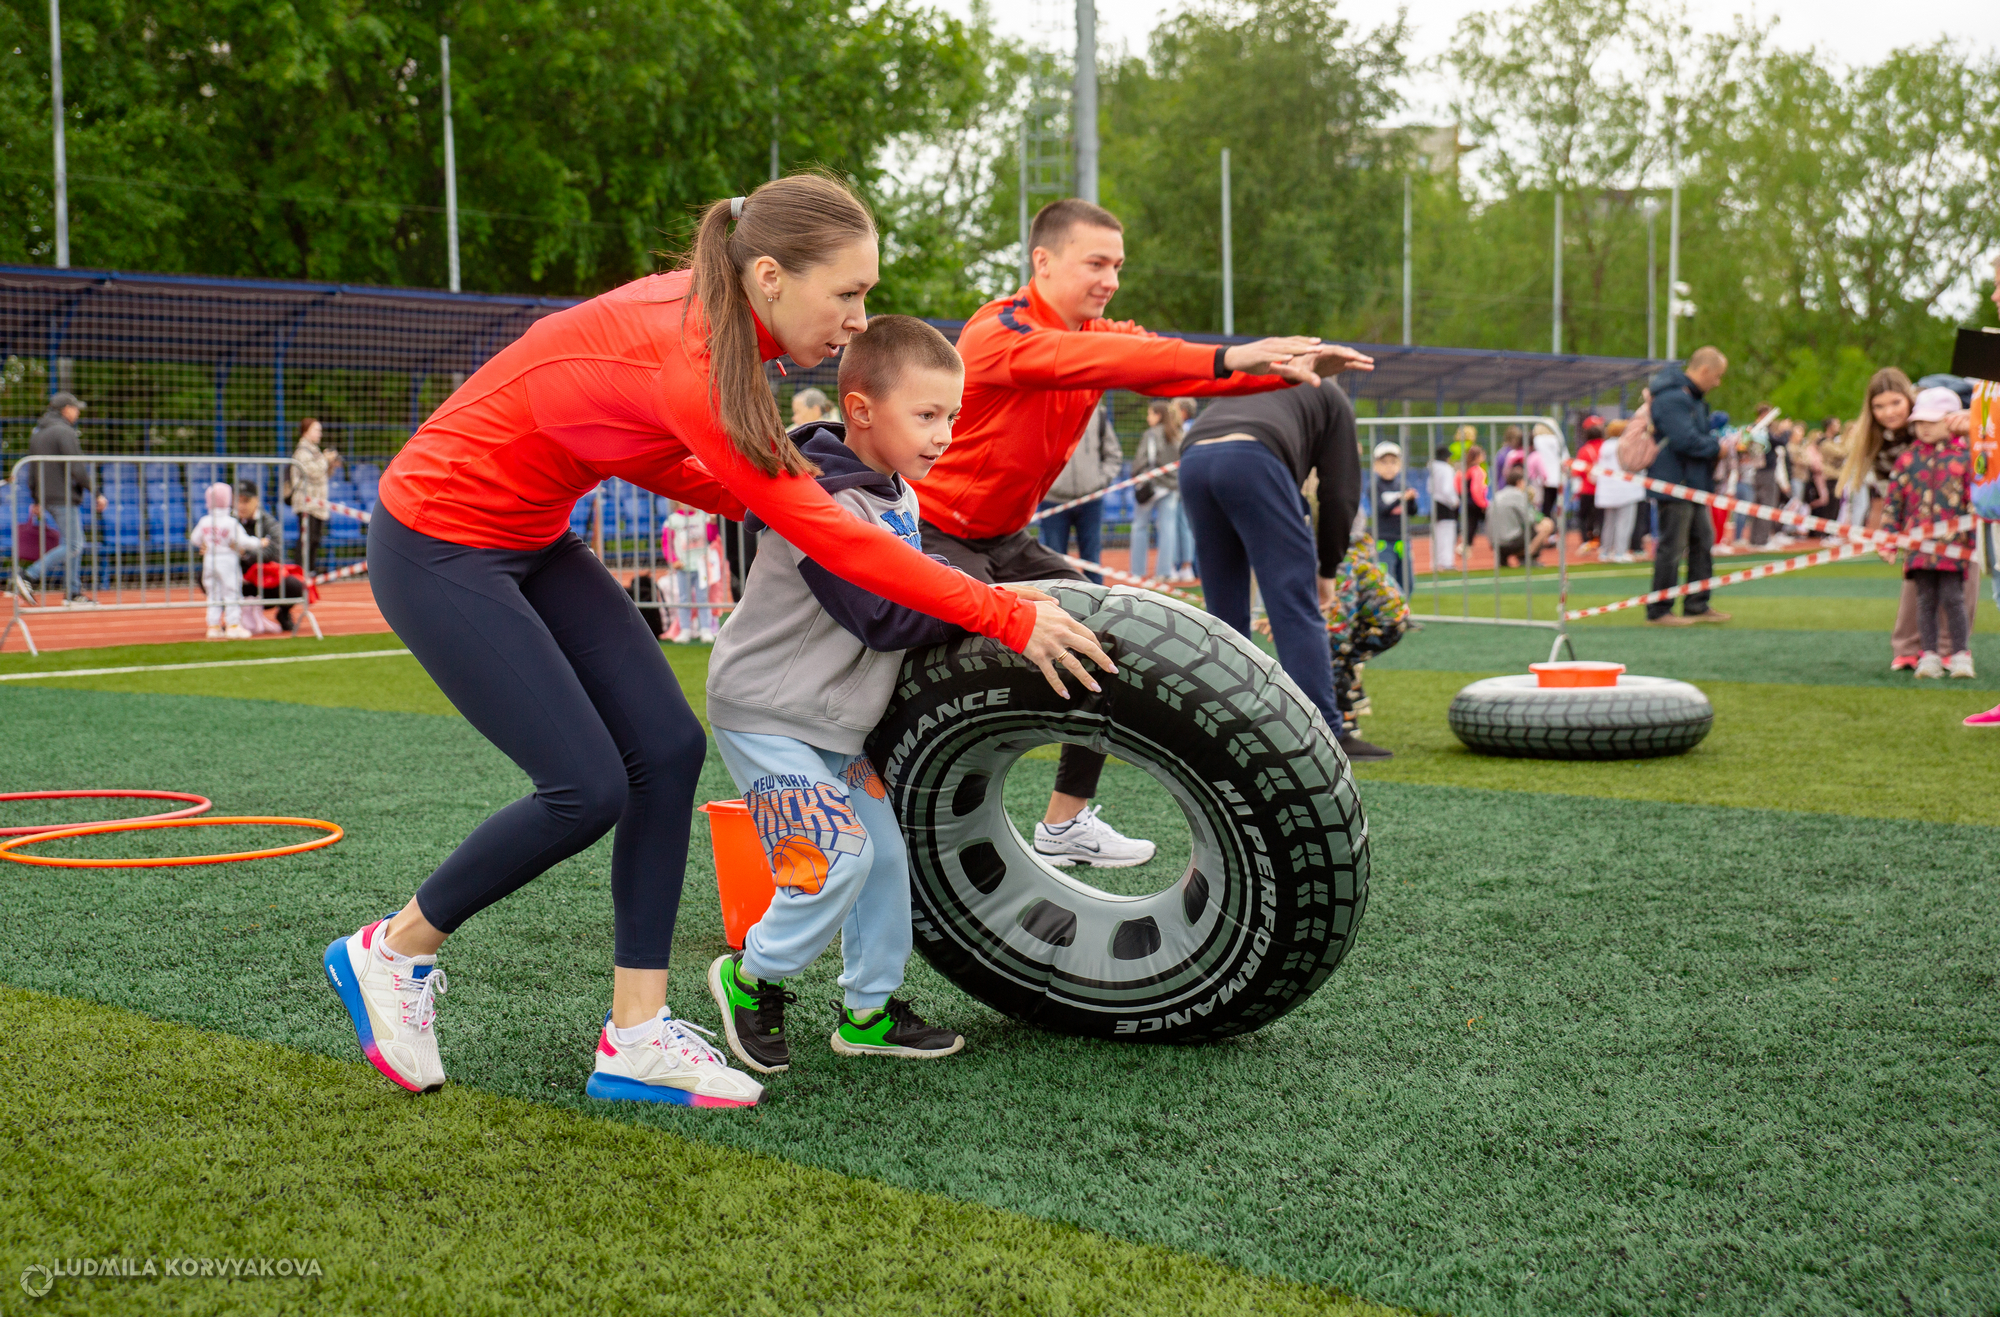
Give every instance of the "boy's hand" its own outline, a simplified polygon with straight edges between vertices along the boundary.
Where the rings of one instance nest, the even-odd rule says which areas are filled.
[[[997,583],[999,588],[1007,590],[1030,602],[1053,601],[1054,597],[1035,586],[1025,583]]]
[[[1093,693],[1102,689],[1077,658],[1078,651],[1108,673],[1117,670],[1091,632],[1051,600],[1034,603],[1036,618],[1034,633],[1021,653],[1039,668],[1057,694],[1067,699],[1068,693],[1057,672],[1057,665],[1065,668]]]

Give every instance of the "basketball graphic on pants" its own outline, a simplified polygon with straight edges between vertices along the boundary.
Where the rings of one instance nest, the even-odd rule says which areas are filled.
[[[860,856],[868,840],[845,791],[834,783],[791,774],[772,774],[753,783],[745,799],[772,868],[775,885],[792,896],[817,894],[822,888],[838,855]],[[882,788],[871,767],[868,775]]]

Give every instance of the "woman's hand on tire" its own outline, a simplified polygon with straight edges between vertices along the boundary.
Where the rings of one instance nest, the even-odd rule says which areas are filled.
[[[1058,665],[1066,669],[1091,692],[1098,692],[1102,689],[1077,657],[1079,652],[1108,673],[1116,673],[1116,668],[1091,631],[1071,616],[1056,602],[1049,600],[1034,603],[1036,618],[1034,631],[1022,654],[1038,668],[1058,695],[1068,698],[1068,693],[1057,670]]]

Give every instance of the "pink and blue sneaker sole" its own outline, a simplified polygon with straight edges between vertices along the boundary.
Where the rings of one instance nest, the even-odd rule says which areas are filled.
[[[347,949],[348,937],[339,937],[330,944],[323,958],[323,966],[328,979],[347,1012],[364,1055],[371,1065],[393,1082],[411,1092],[433,1091],[417,1087],[397,1073],[382,1055],[374,1037],[367,1010],[354,975]],[[364,946],[369,945],[368,938],[379,931],[379,923],[363,930]]]
[[[593,1071],[585,1090],[588,1096],[602,1100],[646,1102],[702,1108],[736,1108],[755,1104],[693,1093],[668,1085],[650,1085],[634,1079]],[[608,1033],[611,1015],[607,1011],[597,1050],[607,1055],[617,1055]]]

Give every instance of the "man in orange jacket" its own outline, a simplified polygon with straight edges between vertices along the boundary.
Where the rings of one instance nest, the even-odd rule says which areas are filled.
[[[1123,388],[1154,396],[1241,394],[1318,383],[1320,374],[1372,367],[1367,357],[1312,337],[1276,337],[1225,348],[1153,335],[1135,324],[1103,319],[1124,262],[1122,224],[1108,210],[1072,197],[1046,206],[1036,216],[1030,235],[1034,277],[1019,293],[986,304],[967,322],[957,345],[966,367],[964,406],[949,449],[918,488],[924,548],[984,582],[1085,578],[1029,531],[1031,516],[1068,461],[1107,389]],[[1152,842],[1124,837],[1090,809],[1105,755],[1065,744],[1048,809],[1035,831],[1035,851],[1053,864],[1125,867],[1146,863],[1156,851]]]

